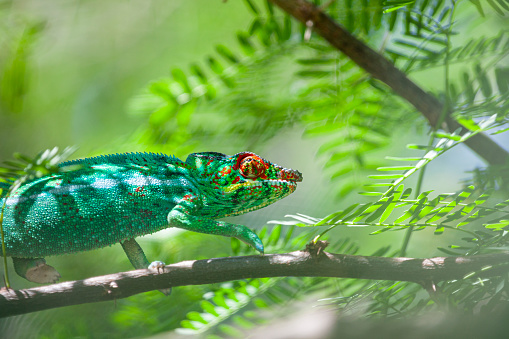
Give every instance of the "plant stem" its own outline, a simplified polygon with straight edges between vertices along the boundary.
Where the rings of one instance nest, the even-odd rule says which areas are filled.
[[[4,199],[4,202],[1,209],[0,216],[0,234],[2,251],[4,266],[4,270],[5,284],[7,289],[11,289],[10,284],[8,273],[6,252],[5,239],[3,227],[3,220],[4,212],[6,205],[7,198],[8,194],[7,195]]]

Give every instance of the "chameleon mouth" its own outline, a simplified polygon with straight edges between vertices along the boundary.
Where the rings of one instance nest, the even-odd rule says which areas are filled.
[[[246,179],[246,181],[242,183],[234,184],[224,188],[225,193],[231,193],[243,187],[247,188],[251,187],[252,188],[259,186],[259,187],[268,185],[274,188],[283,187],[289,188],[290,192],[287,194],[289,194],[295,190],[297,186],[296,181],[291,181],[280,179],[268,179],[261,181],[257,181]]]
[[[296,182],[300,182],[304,179],[302,175],[299,171],[285,168],[281,168],[279,172],[277,174],[278,179],[282,181],[295,183]]]

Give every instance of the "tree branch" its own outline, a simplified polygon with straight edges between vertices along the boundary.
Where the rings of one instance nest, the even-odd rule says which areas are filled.
[[[314,30],[332,45],[373,76],[386,84],[415,107],[428,121],[432,127],[437,126],[444,108],[437,98],[426,92],[409,79],[403,72],[398,69],[388,60],[352,35],[345,29],[335,22],[320,9],[305,0],[269,0],[301,22],[309,26],[311,23]],[[486,135],[479,133],[465,142],[465,144],[487,162],[492,165],[503,165],[509,162],[509,153]],[[446,119],[448,130],[453,131],[462,126],[452,119]]]
[[[103,301],[110,301],[153,290],[179,286],[209,284],[241,279],[269,277],[329,277],[405,281],[421,283],[460,279],[472,272],[478,272],[482,276],[492,276],[506,274],[509,270],[509,252],[466,257],[440,257],[424,259],[373,257],[336,254],[324,252],[317,254],[306,251],[297,251],[292,253],[231,257],[190,261],[186,261],[166,266],[163,272],[156,272],[148,269],[131,271],[86,279],[21,290],[8,290],[4,289],[0,291],[0,317],[16,315],[64,306]]]

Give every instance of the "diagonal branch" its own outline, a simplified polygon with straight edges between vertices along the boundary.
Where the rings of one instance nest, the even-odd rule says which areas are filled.
[[[292,253],[249,256],[230,257],[190,261],[186,261],[166,266],[163,272],[159,273],[148,269],[131,271],[86,279],[21,290],[0,290],[0,318],[65,306],[104,301],[111,301],[147,291],[179,286],[208,284],[250,278],[275,277],[329,277],[405,281],[415,282],[423,284],[462,278],[467,274],[477,271],[480,276],[492,276],[506,274],[509,270],[509,252],[466,257],[440,257],[424,259],[359,256],[327,253],[312,254],[308,251],[297,251]]]
[[[444,108],[437,98],[426,92],[409,79],[406,75],[380,54],[352,35],[316,6],[304,0],[269,0],[301,22],[311,27],[322,37],[366,71],[392,88],[394,92],[408,101],[426,118],[432,127],[437,126]],[[509,153],[486,135],[480,133],[466,141],[466,145],[491,165],[502,165],[509,162]],[[446,129],[453,131],[462,126],[450,118],[446,120]]]

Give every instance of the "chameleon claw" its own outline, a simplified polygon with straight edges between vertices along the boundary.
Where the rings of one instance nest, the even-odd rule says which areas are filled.
[[[153,270],[157,270],[159,274],[161,271],[164,272],[165,264],[164,262],[160,261],[153,261],[148,267],[148,269]]]
[[[264,253],[264,246],[261,240],[257,237],[258,238],[254,240],[254,244],[253,244],[255,249],[263,255]]]
[[[233,225],[237,227],[240,232],[239,233],[236,237],[238,239],[242,241],[248,245],[252,247],[263,255],[264,253],[264,246],[262,242],[258,236],[252,231],[246,227],[241,225]]]
[[[161,270],[164,274],[165,264],[165,263],[161,261],[153,261],[148,267],[148,269],[153,270],[157,270],[158,273],[161,273]],[[170,288],[160,289],[159,290],[160,292],[166,296],[168,296],[171,294],[172,290],[171,286]]]

